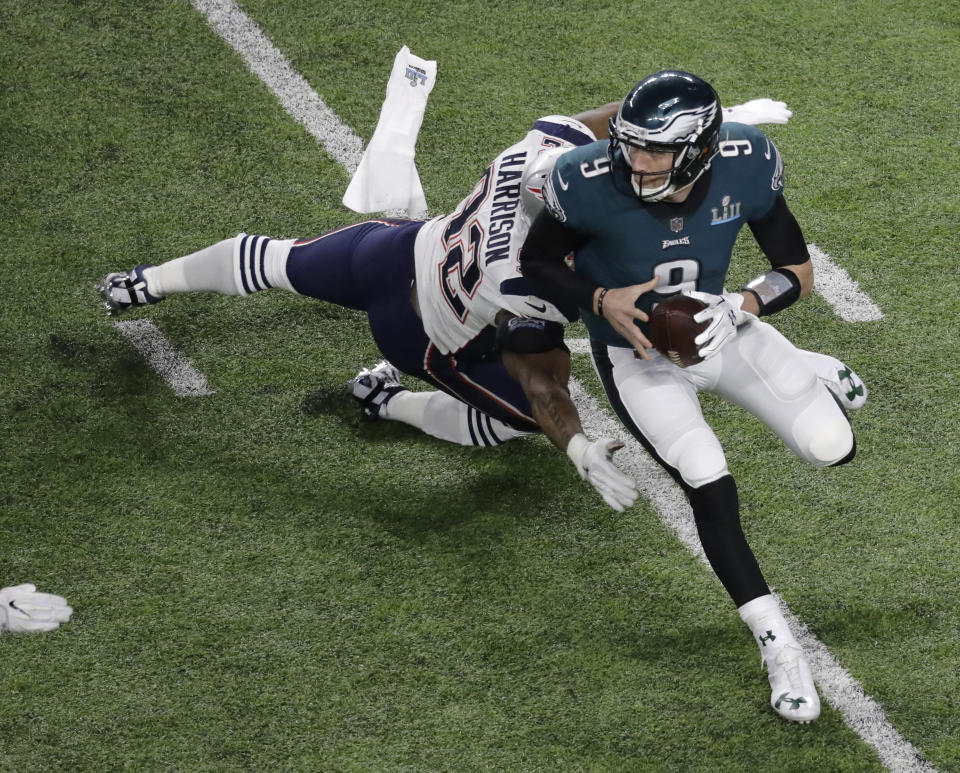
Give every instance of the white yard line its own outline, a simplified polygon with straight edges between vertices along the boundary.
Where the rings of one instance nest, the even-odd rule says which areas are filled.
[[[208,388],[206,377],[195,368],[186,357],[174,348],[159,329],[150,320],[117,321],[114,326],[130,340],[151,366],[179,397],[187,397],[209,395],[215,393]]]
[[[363,141],[335,115],[301,75],[294,70],[286,58],[263,33],[255,22],[251,19],[231,0],[192,0],[194,7],[206,16],[210,27],[238,52],[250,68],[276,96],[285,110],[314,136],[334,159],[344,166],[349,174],[355,172],[362,157]]]
[[[250,67],[277,96],[288,112],[308,129],[337,161],[352,174],[362,154],[362,145],[350,129],[340,122],[259,29],[231,0],[192,0],[195,7],[206,15],[212,28],[242,55]],[[846,723],[869,745],[874,748],[886,766],[897,773],[931,773],[935,771],[886,719],[882,709],[795,616],[783,605],[810,657],[823,696],[843,717]],[[681,490],[632,437],[625,433],[621,425],[606,413],[575,379],[571,379],[571,390],[585,428],[593,436],[621,437],[626,443],[631,453],[618,456],[618,460],[637,482],[664,522],[694,555],[705,561],[689,506]],[[286,92],[292,82],[298,97],[292,103]],[[821,251],[818,260],[822,263],[825,257]]]
[[[877,321],[884,317],[880,309],[849,275],[842,267],[835,265],[829,255],[812,242],[808,246],[814,266],[815,288],[833,308],[836,314],[846,321],[851,322]]]

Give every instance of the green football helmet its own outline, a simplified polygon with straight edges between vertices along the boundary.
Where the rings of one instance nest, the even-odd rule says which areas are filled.
[[[713,88],[704,80],[685,71],[671,70],[648,76],[633,87],[623,101],[615,118],[610,118],[608,154],[615,167],[627,171],[634,194],[644,202],[660,201],[695,182],[709,167],[717,146],[719,129],[723,119],[719,99]],[[631,172],[630,147],[640,148],[652,152],[673,153],[672,167],[665,172],[641,176],[655,179],[652,186]]]

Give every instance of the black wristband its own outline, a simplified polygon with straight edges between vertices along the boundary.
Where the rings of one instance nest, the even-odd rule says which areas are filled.
[[[742,291],[749,291],[756,297],[759,309],[758,316],[763,316],[775,313],[782,310],[798,300],[801,287],[799,278],[794,272],[784,268],[775,268],[760,275],[743,286]]]
[[[597,316],[602,317],[604,316],[602,311],[604,298],[610,288],[602,288],[597,298]]]

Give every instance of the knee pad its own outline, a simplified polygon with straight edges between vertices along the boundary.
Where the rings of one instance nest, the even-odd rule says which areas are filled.
[[[717,480],[729,474],[724,453],[715,435],[708,429],[696,429],[685,434],[670,449],[667,461],[678,470],[684,482],[692,488],[698,488]]]
[[[850,424],[844,419],[840,420],[834,419],[819,426],[815,431],[810,439],[808,448],[811,456],[811,461],[817,466],[826,466],[833,465],[847,461],[851,458],[855,443]]]
[[[854,439],[852,429],[844,411],[840,408],[826,389],[822,388],[826,395],[814,402],[795,419],[793,426],[793,435],[798,447],[799,453],[811,463],[820,468],[851,460],[854,447]]]

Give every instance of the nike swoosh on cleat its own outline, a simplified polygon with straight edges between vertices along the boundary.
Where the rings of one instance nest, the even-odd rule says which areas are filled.
[[[534,304],[527,301],[526,304],[536,311],[543,314],[546,310],[546,304],[539,306]]]

